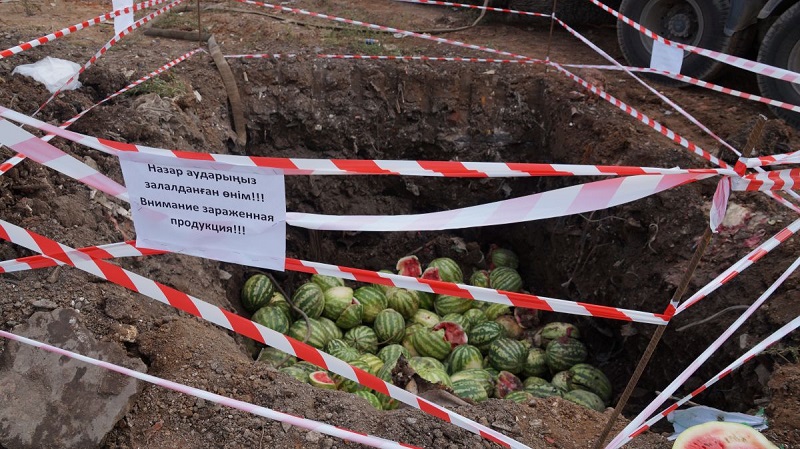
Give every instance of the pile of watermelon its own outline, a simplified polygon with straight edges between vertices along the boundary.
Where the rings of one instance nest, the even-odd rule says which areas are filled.
[[[252,320],[317,348],[388,381],[401,354],[418,375],[430,382],[444,385],[457,396],[476,402],[498,398],[524,403],[534,398],[557,396],[602,412],[612,398],[611,383],[601,370],[585,362],[588,354],[577,327],[570,323],[554,322],[539,326],[535,311],[510,307],[505,305],[374,284],[351,289],[341,278],[316,275],[295,290],[290,302],[277,290],[269,277],[258,273],[247,280],[242,290],[242,306],[253,314]],[[258,360],[278,366],[279,370],[299,380],[321,388],[337,389],[360,395],[378,409],[391,409],[399,405],[393,399],[303,361],[299,361],[274,348],[263,348]],[[491,270],[475,270],[467,281],[472,285],[513,292],[522,292],[523,282],[518,270],[518,258],[511,250],[493,247],[489,257]],[[432,259],[424,271],[416,256],[407,256],[397,262],[397,273],[404,275],[465,284],[461,267],[451,258]]]

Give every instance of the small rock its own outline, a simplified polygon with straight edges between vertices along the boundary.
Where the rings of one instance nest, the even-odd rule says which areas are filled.
[[[135,342],[138,336],[138,330],[134,325],[129,325],[121,324],[117,332],[118,337],[120,341],[131,343]]]
[[[419,421],[415,418],[412,418],[410,417],[406,419],[406,422],[410,425],[414,425]]]
[[[55,302],[48,300],[44,299],[40,299],[35,301],[31,304],[34,308],[48,310],[53,310],[57,308],[58,306]]]
[[[223,270],[219,270],[219,276],[220,280],[226,281],[232,278],[232,274],[228,272]]]
[[[322,434],[318,432],[314,431],[310,431],[306,433],[305,439],[306,441],[314,443],[319,442],[322,438]]]
[[[284,432],[288,432],[289,430],[292,426],[291,424],[284,422],[283,423],[282,421],[281,426],[284,431]]]

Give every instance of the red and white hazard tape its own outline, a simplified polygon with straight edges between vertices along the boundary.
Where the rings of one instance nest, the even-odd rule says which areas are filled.
[[[547,61],[539,59],[506,59],[463,57],[444,57],[422,56],[386,55],[346,54],[318,54],[313,57],[324,59],[363,60],[415,61],[477,63],[523,64],[543,64]],[[293,58],[301,56],[297,54],[232,54],[223,56],[226,58],[249,59],[270,59]]]
[[[55,92],[34,112],[34,116],[39,112],[50,102],[61,93],[65,86],[69,85],[76,79],[98,59],[103,55],[122,38],[153,19],[166,12],[183,2],[185,0],[176,0],[163,8],[156,11],[138,20],[122,31],[110,40],[83,65],[76,74],[69,79]]]
[[[450,2],[431,0],[393,0],[400,2],[423,4],[457,7],[489,11],[537,17],[550,18],[550,14],[539,13],[527,11],[523,11],[511,9],[485,6]]]
[[[676,310],[669,310],[665,311],[665,315],[669,316],[676,315],[698,302],[723,285],[730,281],[763,257],[782,243],[800,231],[800,218],[768,239],[730,267],[685,301],[678,306]]]
[[[645,420],[670,398],[675,391],[682,385],[712,356],[777,289],[800,266],[800,257],[793,262],[765,292],[710,345],[682,372],[636,417],[608,444],[607,449],[615,449],[622,446],[635,436],[647,429],[647,427],[641,427]]]
[[[629,437],[631,440],[650,428],[657,422],[668,415],[706,390],[719,380],[727,376],[740,367],[751,360],[757,355],[764,351],[790,333],[800,327],[800,317],[797,317],[767,337],[734,361],[718,373],[708,381],[687,395],[671,406],[656,415],[633,432]]]
[[[0,165],[0,176],[1,176],[15,166],[24,160],[25,160],[25,156],[21,154],[16,154],[1,164]]]
[[[150,0],[110,12],[82,22],[16,46],[0,51],[0,59],[6,58],[11,56],[57,39],[82,29],[113,19],[118,16],[154,6],[165,2],[168,0]]]
[[[797,189],[800,184],[800,167],[793,169],[789,169],[769,171],[754,174],[746,175],[742,178],[735,178],[733,183],[736,190],[757,191],[768,191],[783,190],[785,191]]]
[[[715,51],[704,49],[690,45],[670,41],[656,34],[650,30],[604,4],[598,0],[588,0],[615,17],[619,20],[627,24],[643,34],[666,45],[683,50],[708,57],[715,60],[758,74],[785,81],[800,84],[800,73],[798,73],[761,63]]]
[[[519,307],[555,312],[660,325],[667,324],[664,315],[580,302],[570,301],[527,294],[502,291],[493,289],[418,278],[374,271],[287,258],[285,264],[285,270],[326,275],[354,281],[392,286],[426,292],[460,297]],[[121,257],[132,257],[167,253],[166,251],[147,249],[136,247],[133,241],[81,248],[74,250],[96,259],[111,259]],[[36,255],[0,262],[0,273],[52,267],[63,263],[56,259],[42,255]],[[68,251],[65,256],[72,256]]]
[[[67,246],[7,222],[0,219],[0,238],[24,247],[134,291],[252,339],[300,358],[395,399],[506,447],[517,448],[529,448],[523,444],[471,420],[415,395],[313,347],[228,311],[102,260],[94,259]]]
[[[276,411],[269,408],[242,401],[178,383],[73,352],[8,332],[0,330],[0,337],[26,344],[52,353],[67,357],[174,391],[206,400],[218,404],[252,414],[331,436],[377,448],[390,449],[418,448],[414,446],[389,440],[379,437],[361,433],[301,417]]]
[[[800,163],[800,151],[795,151],[795,152],[752,158],[744,159],[740,161],[747,167],[750,168],[766,166],[790,164],[796,164]]]

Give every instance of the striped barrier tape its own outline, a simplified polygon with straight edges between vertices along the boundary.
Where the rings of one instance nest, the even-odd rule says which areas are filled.
[[[787,191],[800,188],[800,167],[793,169],[788,169],[769,171],[748,175],[746,175],[742,178],[735,178],[734,184],[738,189],[749,191],[769,191],[782,190]]]
[[[65,82],[53,93],[50,96],[32,115],[36,115],[57,96],[61,93],[63,88],[69,85],[83,73],[87,69],[91,66],[114,45],[122,38],[160,15],[170,10],[185,0],[176,0],[168,5],[138,20],[115,36],[110,40],[99,50],[80,68],[78,72]]]
[[[94,108],[131,89],[155,76],[157,76],[181,62],[187,59],[198,52],[205,52],[203,48],[198,48],[183,55],[173,60],[154,71],[135,81],[127,86],[108,96],[99,102],[82,111],[59,126],[62,129],[66,129]],[[23,154],[19,153],[0,165],[0,176],[1,176],[27,157]],[[49,134],[41,138],[43,141],[47,142],[56,136],[53,134]]]
[[[511,9],[485,6],[450,2],[431,0],[393,0],[400,2],[444,6],[483,10],[488,11],[530,16],[536,17],[551,18],[550,14],[539,13],[527,11],[523,11]]]
[[[667,310],[664,315],[671,316],[676,315],[701,300],[720,287],[730,281],[770,252],[782,243],[800,231],[800,219],[798,219],[768,239],[711,281],[682,303],[674,310]]]
[[[640,428],[646,419],[652,414],[666,401],[671,397],[673,393],[691,377],[710,357],[716,353],[719,349],[745,322],[785,281],[800,265],[800,257],[794,261],[758,299],[751,305],[710,345],[682,372],[636,417],[605,447],[609,449],[618,449],[647,428]]]
[[[666,45],[686,51],[708,57],[717,61],[727,64],[761,75],[793,83],[800,84],[800,73],[794,72],[780,68],[723,53],[676,42],[669,41],[604,4],[598,0],[588,0],[621,21],[632,27],[643,34]]]
[[[149,0],[131,6],[109,12],[96,17],[57,31],[52,33],[13,47],[0,51],[0,59],[3,59],[57,39],[72,33],[115,18],[115,17],[158,5],[168,0]]]
[[[744,159],[741,161],[746,167],[751,168],[766,166],[789,164],[796,164],[800,163],[800,151],[796,151],[794,152],[760,157]]]
[[[0,337],[22,343],[56,354],[74,359],[95,366],[146,382],[184,394],[196,397],[204,400],[273,420],[331,436],[377,448],[388,449],[420,448],[407,444],[396,442],[379,437],[361,433],[301,417],[276,411],[269,408],[213,393],[186,385],[168,380],[86,356],[5,331],[0,330]]]
[[[790,333],[800,327],[800,317],[797,317],[767,337],[734,361],[701,386],[649,420],[633,432],[628,438],[634,438],[650,428],[657,422],[668,415],[700,394],[721,379],[727,376],[740,367],[751,360],[757,355],[761,353]]]
[[[422,56],[392,55],[341,54],[319,54],[312,56],[321,59],[369,60],[418,61],[451,62],[497,63],[506,64],[545,64],[546,60],[536,59],[506,59],[463,57],[444,57]],[[289,53],[291,54],[238,54],[224,55],[225,58],[252,59],[269,59],[296,58],[302,55]]]
[[[321,274],[359,282],[378,284],[426,292],[484,301],[518,307],[577,315],[663,325],[667,323],[664,315],[593,304],[504,291],[462,284],[458,284],[366,270],[287,258],[285,264],[285,270],[314,274]],[[147,249],[136,247],[133,241],[87,247],[74,250],[95,259],[111,259],[119,257],[132,257],[167,253],[167,251]],[[57,259],[41,255],[36,255],[0,262],[0,273],[4,273],[49,267],[64,264]]]
[[[266,345],[270,346],[342,376],[420,410],[506,447],[530,449],[513,439],[396,386],[315,348],[243,317],[157,282],[104,261],[92,258],[69,247],[0,219],[0,238],[84,271],[210,322]]]

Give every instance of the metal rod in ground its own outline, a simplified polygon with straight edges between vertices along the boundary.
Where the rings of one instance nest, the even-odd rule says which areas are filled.
[[[600,449],[604,443],[612,429],[614,424],[624,408],[657,346],[667,327],[667,325],[658,327],[653,334],[649,343],[638,363],[631,378],[617,403],[602,432],[594,444],[593,449]],[[706,228],[683,277],[670,302],[679,302],[685,293],[699,263],[710,242],[713,232],[710,227]],[[742,152],[744,157],[749,157],[758,142],[761,138],[766,120],[764,116],[759,116],[755,125]]]
[[[545,61],[549,63],[550,57],[551,47],[554,30],[556,13],[557,4],[558,0],[553,0],[553,3],[551,17],[551,22],[548,41]],[[545,63],[545,73],[547,73],[549,67]]]
[[[203,39],[200,37],[203,33],[202,34],[201,19],[201,15],[200,0],[196,0],[197,10],[197,29],[198,37],[199,41],[201,39],[207,42],[208,38]]]

